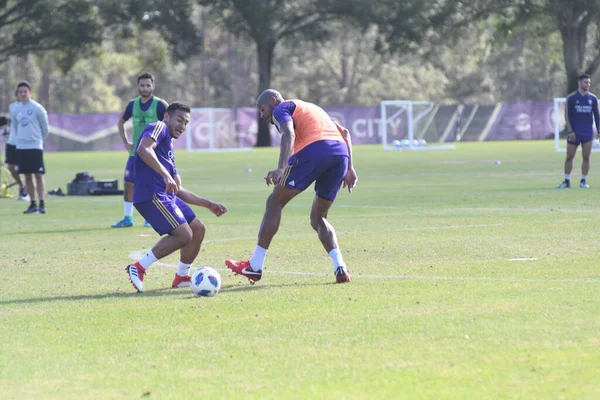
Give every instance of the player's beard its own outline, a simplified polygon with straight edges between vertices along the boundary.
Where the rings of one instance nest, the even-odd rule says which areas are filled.
[[[143,92],[140,90],[138,90],[139,93],[141,97],[146,98],[148,98],[152,96],[153,95],[153,91],[149,91],[147,95]]]

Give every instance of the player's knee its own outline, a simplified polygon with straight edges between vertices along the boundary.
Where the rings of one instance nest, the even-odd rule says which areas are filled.
[[[189,226],[185,225],[185,227],[181,227],[183,228],[177,230],[176,235],[175,235],[178,240],[180,247],[183,247],[189,243],[192,239],[193,235],[192,231]]]
[[[202,222],[198,220],[197,222],[194,222],[194,225],[192,229],[193,233],[193,238],[202,240],[204,238],[206,231],[206,225]]]
[[[311,213],[310,220],[311,226],[314,230],[318,230],[319,226],[324,223],[325,217],[317,213]]]

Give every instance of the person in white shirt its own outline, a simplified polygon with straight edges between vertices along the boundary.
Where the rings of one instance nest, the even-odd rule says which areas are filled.
[[[18,173],[24,175],[26,188],[31,200],[30,207],[23,213],[30,214],[46,214],[45,201],[45,184],[44,175],[46,171],[43,159],[43,147],[44,141],[48,135],[48,118],[47,113],[43,106],[31,99],[31,85],[26,81],[22,81],[17,86],[17,97],[19,101],[10,109],[11,126],[15,126],[18,169]],[[36,202],[36,193],[39,199],[39,208]]]

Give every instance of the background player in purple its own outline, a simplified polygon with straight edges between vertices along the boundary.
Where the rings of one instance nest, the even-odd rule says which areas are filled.
[[[265,213],[259,231],[257,245],[251,259],[247,261],[226,260],[226,264],[233,272],[245,276],[252,282],[262,279],[262,270],[268,248],[279,227],[283,208],[293,198],[314,183],[316,192],[310,214],[311,225],[331,258],[337,283],[350,282],[350,276],[338,245],[337,237],[334,229],[327,219],[328,213],[342,185],[347,186],[350,193],[357,182],[357,176],[353,167],[351,138],[348,130],[333,121],[324,110],[314,104],[298,100],[285,101],[279,92],[269,89],[262,93],[257,100],[256,105],[264,120],[275,125],[282,135],[278,167],[268,173],[265,179],[267,185],[276,185],[268,199]]]
[[[562,183],[556,186],[556,188],[570,188],[571,173],[573,166],[573,160],[580,144],[582,148],[582,174],[580,183],[580,187],[585,188],[590,188],[586,181],[590,166],[590,156],[592,148],[594,136],[594,121],[599,137],[600,135],[600,114],[598,108],[598,100],[596,96],[589,92],[591,80],[588,74],[583,74],[578,77],[579,85],[579,89],[567,97],[565,112],[565,118],[568,132],[567,141],[567,153],[564,167],[565,179]]]
[[[192,264],[199,252],[205,233],[205,226],[196,216],[187,204],[191,204],[207,208],[217,216],[223,215],[227,210],[223,205],[205,199],[182,187],[182,182],[175,165],[173,141],[182,135],[190,121],[190,108],[183,103],[173,102],[169,106],[163,120],[148,125],[141,135],[135,158],[135,165],[137,176],[133,194],[134,206],[160,236],[164,235],[142,259],[125,267],[131,282],[138,292],[142,292],[144,275],[152,263],[178,250],[181,254],[178,269],[171,287],[187,287],[190,283],[189,272]]]

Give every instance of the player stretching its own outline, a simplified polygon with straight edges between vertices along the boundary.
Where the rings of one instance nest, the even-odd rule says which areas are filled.
[[[600,116],[598,108],[598,100],[596,96],[589,92],[591,81],[589,75],[583,74],[578,77],[579,89],[567,97],[567,102],[565,110],[565,118],[568,130],[567,143],[567,154],[564,168],[565,174],[565,180],[555,188],[570,188],[571,173],[573,166],[573,160],[577,151],[578,144],[581,144],[582,150],[582,172],[580,184],[580,188],[590,188],[586,181],[590,166],[590,156],[593,144],[594,134],[593,123],[595,122],[597,132],[600,136]]]
[[[267,200],[266,210],[259,231],[257,245],[251,259],[247,261],[226,260],[226,265],[234,272],[248,278],[252,283],[261,279],[263,266],[270,243],[279,228],[282,210],[289,201],[315,182],[315,195],[310,214],[311,225],[317,232],[320,240],[332,259],[336,283],[350,282],[350,276],[339,248],[335,231],[327,219],[328,212],[343,184],[351,192],[357,181],[357,176],[352,164],[352,146],[349,132],[330,118],[324,110],[313,104],[298,100],[285,101],[279,92],[270,89],[263,92],[257,100],[256,105],[264,120],[275,125],[282,135],[278,167],[268,173],[265,179],[267,185],[274,184],[274,190]]]
[[[124,173],[124,218],[111,226],[114,228],[133,227],[133,221],[132,216],[133,212],[132,194],[135,180],[135,166],[134,157],[139,138],[146,125],[152,122],[162,121],[168,104],[163,100],[153,94],[155,88],[154,77],[151,73],[145,72],[138,76],[137,81],[139,96],[129,102],[118,123],[118,129],[125,147],[129,154]],[[133,131],[133,142],[128,139],[124,126],[125,122],[132,117]],[[149,226],[147,220],[144,226]]]
[[[164,120],[149,124],[141,135],[135,158],[135,166],[137,174],[133,195],[134,206],[160,236],[165,235],[142,259],[125,267],[131,282],[138,292],[142,292],[144,275],[152,263],[180,249],[180,260],[177,272],[171,287],[188,287],[190,281],[189,272],[191,265],[198,254],[205,234],[205,226],[196,216],[187,203],[207,208],[218,217],[228,211],[223,205],[209,201],[182,187],[181,180],[175,165],[174,152],[172,140],[180,137],[185,131],[190,119],[190,108],[182,103],[174,101],[167,109]]]

